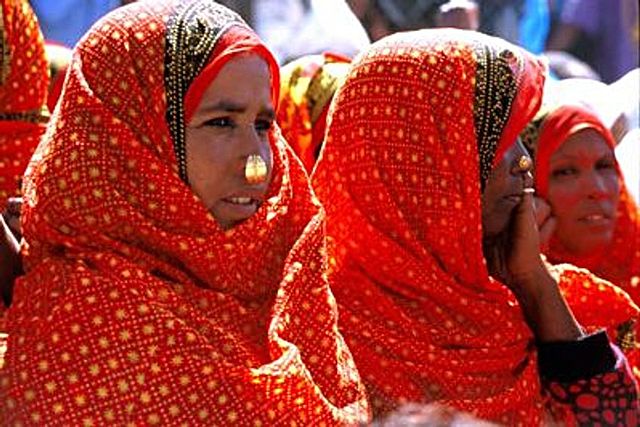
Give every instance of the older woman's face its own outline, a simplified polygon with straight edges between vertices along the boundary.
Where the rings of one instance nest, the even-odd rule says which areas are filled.
[[[531,163],[528,153],[519,140],[506,151],[496,167],[492,170],[482,195],[482,219],[483,235],[487,237],[497,235],[506,230],[514,209],[522,200],[524,188],[532,187],[533,179],[529,168],[522,168],[521,159],[525,158]]]
[[[268,134],[273,125],[275,113],[271,98],[270,73],[267,63],[258,55],[242,55],[225,64],[203,95],[202,99],[186,129],[187,174],[192,189],[223,228],[228,229],[253,215],[263,201],[271,178],[273,160]],[[245,177],[245,166],[249,155],[259,154],[266,162],[268,173],[266,179],[259,183],[250,184]]]
[[[585,129],[569,137],[550,158],[549,171],[548,201],[557,220],[557,225],[555,235],[566,249],[576,255],[585,255],[605,248],[610,242],[613,236],[620,190],[614,154],[601,135],[593,129]]]

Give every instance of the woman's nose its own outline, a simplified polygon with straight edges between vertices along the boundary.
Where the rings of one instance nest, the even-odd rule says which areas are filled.
[[[583,184],[589,198],[596,199],[604,199],[610,197],[610,189],[607,183],[605,178],[597,173],[593,172],[586,175],[584,184]]]

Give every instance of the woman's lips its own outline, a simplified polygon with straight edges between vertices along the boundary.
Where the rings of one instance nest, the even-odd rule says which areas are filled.
[[[246,220],[256,213],[261,204],[261,200],[258,198],[251,195],[241,194],[243,195],[233,195],[220,199],[216,211],[219,220],[232,223]]]
[[[612,225],[612,220],[610,216],[606,214],[602,213],[593,213],[589,214],[579,217],[579,221],[589,226],[608,226]]]

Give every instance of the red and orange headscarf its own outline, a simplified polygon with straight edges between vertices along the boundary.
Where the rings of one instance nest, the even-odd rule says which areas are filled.
[[[634,301],[640,302],[640,209],[626,189],[621,171],[617,168],[620,188],[620,199],[618,207],[614,235],[609,247],[600,260],[590,259],[588,263],[567,252],[556,238],[551,239],[547,255],[550,262],[570,262],[580,267],[587,268],[597,275],[619,286],[631,295]],[[548,188],[550,158],[557,149],[571,136],[584,129],[592,129],[599,133],[611,149],[615,148],[615,141],[611,133],[593,113],[583,107],[571,105],[564,105],[559,107],[546,109],[537,116],[523,132],[523,140],[535,158],[535,184],[537,193],[542,197],[546,196]]]
[[[282,77],[281,81],[280,102],[277,118],[283,136],[292,147],[303,163],[308,173],[312,171],[323,143],[326,126],[327,115],[331,101],[335,92],[348,72],[350,65],[350,59],[334,54],[326,53],[321,55],[311,55],[300,58],[285,65],[281,70]]]
[[[26,166],[44,131],[48,115],[46,105],[48,86],[48,68],[44,48],[44,40],[39,28],[37,19],[27,0],[0,0],[0,11],[0,208],[4,205],[8,197],[15,195],[19,192],[19,183]]]
[[[532,337],[514,295],[489,276],[482,250],[481,191],[492,169],[540,106],[544,78],[543,67],[535,58],[507,42],[480,34],[458,30],[426,30],[394,35],[377,42],[358,57],[333,103],[325,147],[313,175],[314,188],[327,210],[327,230],[329,241],[330,281],[340,308],[340,326],[368,390],[375,416],[383,414],[404,403],[436,401],[506,425],[539,425],[546,414]],[[636,312],[627,306],[618,316],[627,318]]]
[[[225,233],[183,180],[184,120],[223,63],[237,54],[251,52],[263,56],[272,69],[273,103],[278,97],[278,69],[271,55],[235,13],[210,1],[150,0],[119,8],[97,23],[78,45],[55,117],[26,174],[23,217],[26,275],[16,282],[13,305],[8,312],[9,343],[4,370],[0,370],[0,418],[8,424],[178,424],[182,422],[213,425],[350,424],[368,420],[368,404],[351,356],[337,330],[337,310],[325,278],[324,213],[312,194],[303,168],[274,129],[270,138],[274,155],[274,177],[267,200],[253,217]]]

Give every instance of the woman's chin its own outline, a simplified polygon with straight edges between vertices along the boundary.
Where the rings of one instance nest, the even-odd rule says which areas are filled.
[[[584,259],[597,258],[606,252],[612,242],[613,234],[612,232],[606,232],[604,233],[586,235],[582,235],[583,238],[579,240],[574,239],[565,243],[564,246],[572,256],[578,259]]]

